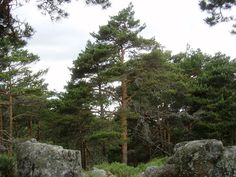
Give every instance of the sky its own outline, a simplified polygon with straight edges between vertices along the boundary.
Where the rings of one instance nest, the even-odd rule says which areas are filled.
[[[40,57],[40,61],[34,66],[34,70],[49,68],[49,71],[45,77],[49,90],[64,91],[64,87],[70,79],[70,72],[69,68],[73,66],[73,62],[81,51],[84,50],[87,40],[93,40],[89,33],[97,32],[100,25],[105,25],[111,16],[117,15],[120,10],[127,7],[130,2],[134,4],[135,17],[147,26],[141,34],[147,38],[155,37],[156,41],[174,54],[186,51],[187,44],[193,49],[200,48],[204,53],[213,54],[217,52],[221,52],[236,59],[236,51],[234,47],[236,46],[236,35],[230,34],[231,24],[227,23],[217,25],[213,27],[209,27],[203,20],[206,14],[201,11],[198,5],[198,0],[179,0],[181,1],[172,0],[111,0],[113,6],[106,10],[102,10],[100,6],[86,6],[84,2],[80,0],[67,5],[64,7],[69,13],[69,17],[56,22],[52,22],[49,16],[41,14],[33,2],[16,9],[15,12],[19,18],[29,23],[35,29],[36,33],[28,42],[27,49]]]

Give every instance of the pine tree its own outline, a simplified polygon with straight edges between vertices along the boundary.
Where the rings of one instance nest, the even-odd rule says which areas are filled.
[[[229,21],[235,22],[236,20],[234,14],[232,15],[228,13],[224,13],[234,8],[236,5],[236,1],[234,0],[211,0],[205,1],[207,0],[201,0],[199,3],[201,10],[206,11],[209,15],[205,20],[205,21],[208,25],[213,26],[219,23],[224,22],[231,22]],[[233,27],[231,33],[236,33],[235,29],[236,25],[234,22]]]
[[[70,84],[74,85],[79,87],[80,84],[86,83],[88,86],[88,92],[92,92],[91,95],[92,96],[90,105],[91,104],[93,113],[100,115],[100,118],[107,118],[111,115],[106,109],[109,105],[109,100],[111,91],[109,86],[107,77],[103,73],[103,71],[112,66],[114,62],[111,58],[111,54],[112,48],[107,45],[92,43],[88,41],[85,51],[81,52],[78,57],[74,62],[74,65],[72,69],[72,76]]]
[[[151,52],[140,56],[135,60],[129,62],[132,67],[134,72],[132,77],[136,78],[129,84],[129,93],[135,93],[129,104],[130,110],[132,113],[133,118],[130,122],[129,128],[131,132],[132,138],[130,143],[133,148],[134,152],[139,154],[135,157],[142,161],[146,161],[155,156],[163,154],[167,155],[169,154],[174,143],[176,143],[174,130],[172,129],[177,128],[173,115],[177,115],[180,109],[184,108],[186,100],[186,96],[188,92],[187,87],[186,77],[182,74],[180,69],[170,60],[172,56],[170,52],[166,51],[160,47],[155,49]]]
[[[235,129],[235,119],[233,115],[235,115],[235,77],[236,69],[235,60],[232,60],[224,54],[218,53],[213,56],[207,55],[198,50],[199,51],[191,51],[184,56],[180,62],[180,65],[184,72],[189,78],[191,84],[190,91],[190,96],[188,104],[186,104],[188,114],[196,118],[194,119],[196,120],[192,128],[193,137],[197,139],[202,138],[211,138],[220,139],[227,144],[231,144],[235,143],[234,133],[233,129]]]
[[[7,52],[5,55],[0,58],[1,62],[0,65],[1,71],[0,76],[0,80],[3,88],[2,89],[2,93],[4,94],[3,99],[7,100],[8,105],[9,123],[9,136],[12,141],[13,135],[13,112],[14,100],[20,96],[21,96],[22,99],[23,96],[30,95],[28,94],[36,91],[36,90],[41,89],[46,90],[46,86],[43,82],[43,78],[39,78],[48,71],[47,70],[43,70],[36,73],[33,73],[28,66],[33,63],[37,61],[38,61],[38,56],[34,55],[35,54],[30,53],[26,50],[21,49],[17,47],[15,47]],[[12,149],[11,144],[10,146],[10,152]]]
[[[138,35],[145,27],[145,25],[140,25],[140,20],[135,20],[134,15],[133,6],[131,3],[128,7],[120,11],[118,15],[114,16],[109,20],[107,25],[100,26],[98,33],[92,33],[92,35],[96,40],[96,42],[100,44],[112,46],[113,50],[113,55],[110,55],[115,62],[112,68],[109,68],[106,73],[113,77],[110,78],[111,81],[119,81],[121,85],[120,86],[120,101],[121,105],[119,114],[121,126],[122,136],[121,134],[122,148],[122,162],[127,164],[128,160],[128,133],[127,124],[128,116],[127,118],[128,108],[128,103],[131,98],[128,94],[128,86],[130,82],[128,79],[128,72],[126,69],[126,61],[128,60],[127,56],[134,56],[138,54],[142,50],[149,50],[155,44],[154,39],[146,39]]]

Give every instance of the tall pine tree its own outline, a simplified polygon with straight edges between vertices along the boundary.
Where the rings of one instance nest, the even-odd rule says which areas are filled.
[[[118,81],[120,84],[120,108],[119,115],[121,127],[122,154],[122,162],[127,164],[128,160],[128,131],[127,126],[128,114],[128,105],[131,95],[128,95],[128,86],[130,82],[128,78],[128,71],[126,65],[126,61],[131,57],[137,55],[140,51],[145,50],[150,50],[155,43],[154,39],[145,39],[138,34],[145,28],[145,25],[141,25],[139,20],[136,20],[134,17],[133,5],[131,3],[128,7],[120,11],[118,15],[114,16],[109,20],[107,25],[100,26],[98,33],[92,33],[92,35],[96,40],[96,42],[100,44],[112,46],[113,50],[113,55],[110,55],[115,62],[112,67],[107,70],[107,72],[110,76],[110,81]]]

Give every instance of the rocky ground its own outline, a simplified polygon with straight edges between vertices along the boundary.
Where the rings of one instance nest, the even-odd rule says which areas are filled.
[[[138,175],[138,177],[236,177],[236,146],[228,147],[224,147],[221,141],[216,140],[199,140],[179,143],[175,147],[175,153],[169,159],[165,165],[161,167],[152,166],[147,168],[145,171]],[[34,140],[18,143],[16,150],[17,162],[17,168],[19,177],[84,177],[85,173],[82,172],[80,151],[64,149],[60,146],[51,145],[40,143]],[[117,177],[109,171],[95,168],[88,172],[86,176],[93,177]]]

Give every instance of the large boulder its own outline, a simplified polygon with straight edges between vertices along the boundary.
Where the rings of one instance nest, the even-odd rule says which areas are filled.
[[[230,147],[224,147],[221,141],[216,140],[212,140],[199,140],[187,142],[180,143],[175,146],[175,152],[173,156],[169,159],[166,165],[158,169],[153,168],[152,170],[148,169],[143,173],[144,176],[139,177],[236,177],[236,146]]]
[[[212,173],[215,167],[216,163],[221,157],[224,149],[223,145],[221,141],[213,140],[196,140],[198,141],[194,141],[178,144],[176,145],[175,149],[175,153],[170,159],[168,162],[170,164],[175,164],[178,171],[178,176],[195,177],[208,177],[212,176]]]
[[[19,177],[83,177],[81,165],[81,156],[80,151],[64,149],[60,146],[51,145],[37,142],[36,140],[27,141],[22,143],[18,143],[16,146],[17,165]]]

